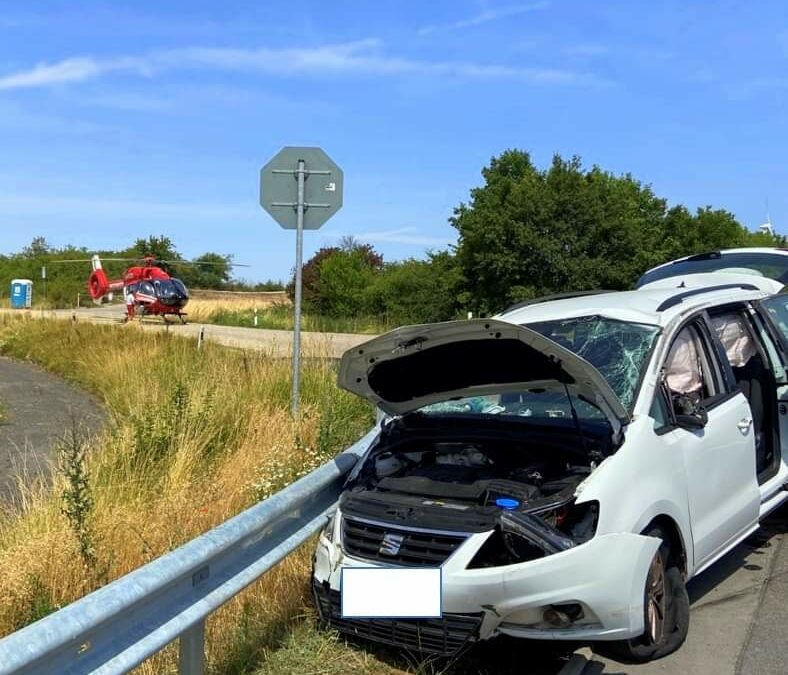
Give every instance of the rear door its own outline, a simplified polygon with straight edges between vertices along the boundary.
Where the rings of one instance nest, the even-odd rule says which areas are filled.
[[[788,365],[788,293],[782,293],[753,303],[756,310],[756,320],[762,332],[762,341],[771,361],[775,376],[777,388],[777,414],[779,438],[781,449],[781,456],[779,466],[774,466],[778,484],[788,475],[788,373],[786,369]],[[770,490],[765,486],[766,492]]]

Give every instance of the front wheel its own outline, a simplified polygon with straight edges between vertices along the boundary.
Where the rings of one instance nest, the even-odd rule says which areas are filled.
[[[685,641],[689,626],[689,599],[684,581],[680,571],[673,561],[667,539],[658,527],[645,534],[662,539],[662,544],[655,555],[648,572],[644,592],[644,617],[645,629],[643,634],[636,638],[611,644],[611,649],[616,656],[627,661],[641,663],[657,659],[676,651]]]

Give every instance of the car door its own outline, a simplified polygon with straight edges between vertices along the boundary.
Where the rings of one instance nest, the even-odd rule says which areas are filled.
[[[677,461],[683,462],[686,477],[688,508],[692,532],[695,567],[696,571],[757,525],[760,501],[756,475],[755,451],[750,410],[745,396],[732,385],[719,360],[716,345],[705,321],[699,318],[683,326],[674,337],[663,364],[663,393],[667,401],[672,422],[661,434],[668,451],[675,454]],[[682,406],[687,406],[687,397],[707,413],[707,422],[701,427],[680,426],[676,421]]]
[[[762,327],[765,333],[762,337],[763,342],[768,352],[776,380],[779,442],[781,447],[781,454],[779,465],[774,467],[778,484],[788,473],[788,373],[786,369],[788,365],[788,294],[782,293],[753,303],[758,317],[763,323]]]

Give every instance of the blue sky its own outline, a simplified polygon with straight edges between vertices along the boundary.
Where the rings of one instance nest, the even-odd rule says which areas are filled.
[[[763,222],[767,206],[779,232],[788,221],[788,115],[788,3],[783,1],[637,2],[632,0],[499,2],[477,0],[292,2],[271,1],[49,2],[0,0],[0,251],[15,251],[40,233],[53,243],[105,248],[125,245],[138,236],[166,233],[189,257],[212,249],[253,266],[243,274],[251,279],[285,278],[293,264],[294,235],[279,228],[258,206],[258,171],[284,145],[321,145],[345,171],[345,206],[322,230],[306,233],[306,254],[349,233],[373,243],[389,259],[418,256],[456,241],[446,218],[480,180],[480,168],[507,147],[526,148],[543,167],[554,153],[581,155],[587,164],[635,175],[672,202],[728,208],[753,229]]]

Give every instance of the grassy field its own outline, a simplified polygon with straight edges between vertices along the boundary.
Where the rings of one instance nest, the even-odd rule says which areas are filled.
[[[233,326],[254,327],[254,309],[258,309],[258,328],[293,330],[293,310],[291,306],[283,305],[262,306],[255,300],[232,296],[227,298],[217,299],[191,299],[187,307],[189,321],[195,323],[206,323]],[[335,318],[305,313],[302,317],[302,329],[306,331],[370,334],[378,334],[394,328],[380,317],[357,317]]]
[[[32,360],[97,393],[106,403],[112,422],[99,438],[83,438],[77,426],[63,442],[51,489],[36,481],[25,490],[20,510],[0,515],[0,634],[11,632],[171,549],[237,513],[315,467],[357,438],[373,421],[368,405],[338,390],[330,362],[308,362],[303,373],[303,417],[298,424],[289,418],[289,362],[206,344],[200,352],[192,342],[163,334],[143,333],[133,326],[123,328],[6,318],[0,318],[0,350],[7,355]],[[228,605],[209,622],[207,651],[212,673],[247,673],[263,666],[295,630],[316,632],[312,639],[340,649],[333,635],[316,631],[308,597],[310,549],[305,547]],[[174,659],[171,651],[140,668],[146,674],[174,672]],[[362,653],[348,650],[347,660],[368,658]]]

